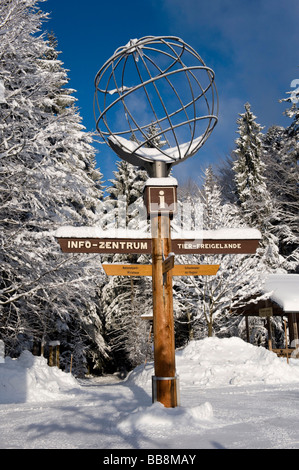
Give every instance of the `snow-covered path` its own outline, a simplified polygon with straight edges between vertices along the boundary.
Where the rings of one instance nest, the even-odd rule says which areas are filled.
[[[194,388],[187,391],[181,390],[182,406],[174,410],[164,410],[159,404],[151,405],[151,398],[142,391],[135,388],[131,389],[125,384],[114,384],[82,388],[82,393],[68,400],[42,403],[1,406],[0,443],[1,448],[95,449],[151,449],[250,448],[299,448],[299,393],[298,386],[255,386],[227,389],[216,389],[205,391]],[[199,416],[192,425],[192,416],[197,406]],[[191,423],[187,423],[187,411],[190,406],[193,410],[189,417]],[[213,411],[213,417],[210,416],[210,405]]]
[[[102,448],[134,447],[134,440],[128,438],[116,428],[119,418],[133,411],[141,402],[124,383],[114,385],[99,385],[92,387],[85,387],[73,394],[69,391],[69,399],[43,403],[11,405],[2,405],[0,413],[1,420],[0,429],[0,448]]]
[[[59,371],[60,388],[52,392],[52,400],[39,388],[30,377],[31,388],[39,392],[28,394],[28,399],[12,403],[16,395],[0,405],[0,448],[53,449],[196,449],[207,448],[220,449],[299,448],[299,360],[292,360],[290,364],[262,348],[255,348],[238,339],[222,340],[213,339],[208,341],[195,342],[177,354],[177,364],[180,375],[181,406],[174,409],[166,409],[159,403],[151,404],[151,385],[152,365],[138,367],[124,382],[103,383],[91,380],[78,382]],[[40,357],[38,370],[42,370],[48,384],[55,368],[42,367]],[[61,387],[65,375],[67,387]],[[32,372],[35,366],[30,367],[27,375]],[[0,376],[4,369],[3,364],[0,368]],[[232,358],[227,360],[231,352]],[[198,370],[197,376],[193,370]]]

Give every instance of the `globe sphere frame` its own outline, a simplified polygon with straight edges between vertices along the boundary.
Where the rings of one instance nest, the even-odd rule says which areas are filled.
[[[120,158],[146,170],[150,176],[166,176],[172,167],[192,156],[204,145],[218,121],[218,95],[214,79],[215,75],[212,69],[207,67],[197,52],[180,38],[172,36],[147,36],[140,39],[134,39],[124,46],[117,49],[112,56],[104,64],[98,72],[95,79],[95,87],[94,110],[97,130],[102,138]]]

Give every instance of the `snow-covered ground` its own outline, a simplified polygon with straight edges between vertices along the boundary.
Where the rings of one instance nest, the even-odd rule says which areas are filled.
[[[176,353],[176,363],[180,381],[181,406],[173,409],[164,408],[160,403],[151,404],[151,378],[153,371],[153,364],[138,367],[123,381],[117,381],[115,377],[97,378],[78,381],[70,374],[48,367],[44,358],[32,356],[28,351],[24,352],[19,359],[6,358],[5,363],[0,364],[0,448],[13,449],[17,448],[72,449],[166,449],[243,448],[299,448],[299,360],[293,359],[289,362],[264,349],[250,345],[237,338],[222,339],[208,338],[200,341],[193,341],[184,349]]]

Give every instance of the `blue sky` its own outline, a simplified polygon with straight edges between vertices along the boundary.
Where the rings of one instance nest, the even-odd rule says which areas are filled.
[[[287,126],[290,120],[283,115],[286,105],[278,102],[291,89],[291,82],[299,77],[298,42],[299,0],[128,0],[99,1],[89,0],[48,0],[40,5],[43,10],[50,13],[50,20],[45,26],[49,31],[53,30],[58,40],[58,49],[63,53],[59,56],[68,71],[69,87],[76,89],[75,94],[84,125],[88,131],[95,131],[95,124],[93,111],[94,79],[97,72],[118,47],[123,46],[131,39],[147,36],[170,35],[180,37],[197,51],[206,63],[216,73],[216,84],[219,95],[219,122],[208,140],[195,156],[174,167],[174,176],[182,183],[190,177],[196,179],[204,168],[210,164],[217,166],[235,147],[238,114],[244,112],[244,103],[249,102],[259,124],[267,128],[273,124]],[[97,163],[106,181],[112,177],[117,157],[107,145],[95,144],[98,150]]]

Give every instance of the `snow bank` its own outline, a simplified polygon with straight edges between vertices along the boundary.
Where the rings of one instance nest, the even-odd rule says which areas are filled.
[[[18,359],[5,358],[5,363],[0,363],[0,403],[14,403],[39,402],[59,399],[64,398],[70,398],[70,391],[80,388],[75,378],[70,374],[62,371],[56,367],[48,367],[46,358],[33,356],[29,351],[24,351]]]
[[[52,233],[56,238],[98,238],[102,239],[119,237],[117,238],[127,238],[132,239],[145,238],[149,238],[151,237],[150,233],[145,232],[139,229],[135,230],[130,229],[114,227],[104,230],[100,227],[92,226],[94,227],[86,226],[77,227],[71,226],[62,226]]]
[[[181,229],[180,228],[173,230],[171,234],[172,239],[179,239],[182,237],[186,239],[196,240],[194,239],[211,240],[257,240],[261,239],[261,234],[259,230],[246,227],[242,228],[225,228],[213,230],[203,230],[197,231]],[[175,230],[180,230],[176,234]]]
[[[133,230],[124,228],[124,229],[112,227],[111,229],[103,230],[102,228],[93,226],[94,227],[84,226],[79,227],[69,226],[62,226],[53,232],[53,235],[58,238],[100,238],[104,239],[109,238],[127,238],[131,239],[146,238],[151,238],[151,233],[147,231],[148,227],[144,227],[144,230],[139,229]],[[252,239],[256,240],[261,238],[261,234],[258,230],[245,227],[246,228],[226,228],[214,230],[202,230],[196,231],[177,228],[173,230],[171,235],[173,239],[180,239],[181,237],[192,240],[200,239],[217,240],[231,240]]]
[[[285,358],[278,358],[276,354],[262,347],[258,347],[250,344],[236,337],[219,339],[214,337],[198,341],[193,341],[182,351],[178,352],[177,357],[177,366],[178,372],[181,378],[181,384],[197,385],[200,387],[221,387],[233,385],[242,386],[254,384],[281,384],[293,382],[299,382],[299,361],[295,359],[288,364]]]
[[[191,426],[194,431],[197,428],[201,428],[213,419],[213,410],[211,405],[209,402],[205,402],[204,404],[187,408],[179,407],[173,409],[171,408],[166,408],[161,403],[157,402],[150,407],[139,407],[132,413],[118,423],[118,428],[120,432],[127,433],[137,432],[145,433],[150,437],[152,431],[152,436],[157,436],[157,434],[166,432],[171,433],[172,437],[176,433],[181,433],[184,428],[190,429]]]
[[[236,337],[228,338],[219,338],[213,337],[191,342],[182,350],[176,352],[176,367],[180,382],[181,390],[196,386],[200,388],[213,388],[235,386],[242,386],[258,384],[279,384],[299,382],[299,360],[291,359],[289,363],[283,358],[278,358],[276,354],[262,347],[258,347],[245,342],[241,339]],[[152,364],[145,368],[141,366],[133,371],[128,379],[138,386],[149,390],[151,383],[151,377],[154,373]]]
[[[232,386],[245,386],[261,384],[281,384],[299,382],[299,360],[292,359],[288,365],[286,359],[279,358],[273,353],[264,348],[251,345],[236,337],[220,339],[213,337],[198,341],[192,341],[182,350],[176,352],[176,365],[180,383],[179,388],[182,395],[195,389],[220,388]],[[182,433],[182,429],[195,431],[216,426],[217,419],[214,415],[212,406],[209,401],[197,406],[183,406],[175,408],[165,408],[161,403],[155,403],[149,407],[140,407],[118,423],[119,432],[143,434],[150,438],[165,433],[172,436]],[[129,376],[127,380],[129,386],[145,390],[151,395],[151,384],[154,373],[153,363],[146,366],[138,366]]]

